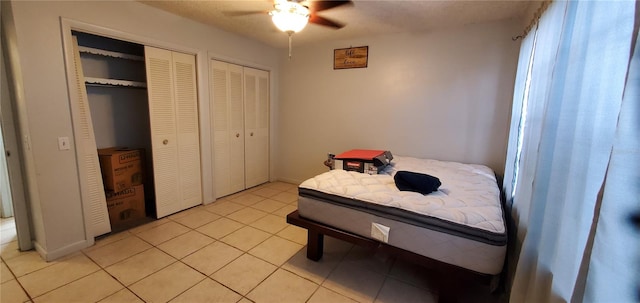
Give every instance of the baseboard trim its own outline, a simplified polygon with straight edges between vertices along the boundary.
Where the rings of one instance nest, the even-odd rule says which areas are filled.
[[[299,180],[287,178],[278,178],[277,181],[289,183],[294,184],[300,184],[305,180]]]
[[[56,250],[52,251],[48,251],[44,248],[37,242],[33,240],[33,244],[36,250],[45,261],[50,262],[78,251],[90,246],[90,244],[85,240],[79,241]]]

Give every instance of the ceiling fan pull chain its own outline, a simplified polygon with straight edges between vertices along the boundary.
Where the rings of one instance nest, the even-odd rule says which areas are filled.
[[[288,55],[289,60],[291,60],[292,54],[292,34],[290,31],[288,37],[289,41],[288,39],[289,45],[289,51]]]

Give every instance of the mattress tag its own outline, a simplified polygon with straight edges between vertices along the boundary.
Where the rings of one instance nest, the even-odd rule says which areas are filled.
[[[390,230],[390,227],[385,226],[381,224],[376,223],[372,223],[371,232],[371,237],[382,242],[387,243],[388,243],[388,239]]]

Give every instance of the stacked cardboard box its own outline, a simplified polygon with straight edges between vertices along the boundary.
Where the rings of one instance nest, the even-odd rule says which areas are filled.
[[[99,149],[98,154],[105,188],[117,192],[122,191],[133,186],[143,184],[143,160],[144,150],[140,149],[114,148]]]
[[[107,205],[109,214],[109,218],[113,229],[119,229],[119,227],[135,222],[145,217],[145,211],[144,190],[143,185],[137,185],[119,192],[107,191],[106,194]]]
[[[115,148],[98,149],[98,153],[103,179],[104,186],[106,190],[106,198],[110,221],[113,229],[118,229],[118,228],[139,220],[145,217],[145,205],[143,181],[144,177],[144,149]]]

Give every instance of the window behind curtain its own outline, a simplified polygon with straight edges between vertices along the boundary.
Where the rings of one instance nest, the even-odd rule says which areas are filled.
[[[536,36],[537,32],[534,32],[533,43],[532,49],[528,60],[526,77],[524,81],[525,83],[524,90],[521,103],[522,103],[518,126],[516,150],[515,160],[513,164],[513,173],[512,182],[511,197],[514,196],[517,188],[518,176],[524,136],[524,131],[526,126],[527,110],[529,99],[529,92],[531,81],[531,75],[532,67],[535,55]]]

